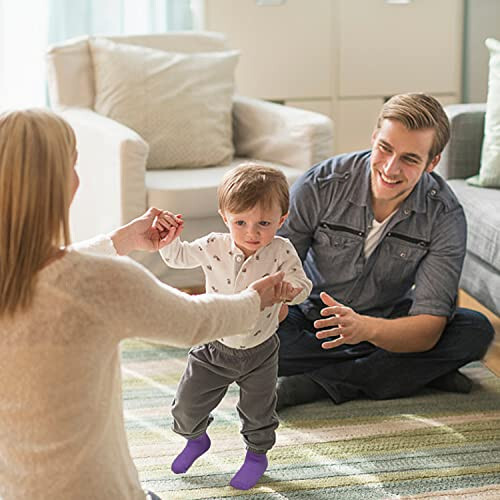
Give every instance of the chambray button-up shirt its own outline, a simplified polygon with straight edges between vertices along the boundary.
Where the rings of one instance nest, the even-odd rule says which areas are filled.
[[[175,268],[192,268],[201,266],[205,275],[207,293],[232,294],[243,290],[256,280],[279,271],[285,271],[284,279],[294,286],[304,288],[290,304],[298,304],[306,298],[311,290],[312,284],[305,274],[300,260],[292,244],[284,238],[277,236],[266,246],[258,249],[255,253],[246,259],[243,253],[234,243],[229,233],[211,233],[192,242],[180,241],[179,237],[160,251],[161,255],[168,266]],[[219,339],[219,341],[231,348],[246,349],[259,345],[272,336],[277,331],[280,303],[261,311],[256,327],[251,331]]]
[[[324,306],[319,297],[320,291],[325,291],[342,303],[350,306],[359,313],[382,317],[392,317],[400,314],[404,304],[412,303],[404,310],[410,315],[427,314],[450,317],[454,314],[457,289],[465,253],[466,235],[466,224],[463,210],[452,190],[439,175],[425,173],[387,225],[377,246],[367,260],[364,255],[364,242],[374,217],[371,206],[370,173],[371,150],[332,157],[312,168],[292,185],[290,215],[278,233],[293,242],[306,272],[313,283],[313,289],[309,298],[299,306],[309,319],[319,318],[319,310]]]

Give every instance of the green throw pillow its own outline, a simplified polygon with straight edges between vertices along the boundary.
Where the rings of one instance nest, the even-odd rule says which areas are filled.
[[[488,37],[485,43],[490,52],[488,93],[485,120],[485,131],[481,157],[481,162],[479,174],[468,179],[469,183],[477,186],[486,187],[500,187],[500,41]]]

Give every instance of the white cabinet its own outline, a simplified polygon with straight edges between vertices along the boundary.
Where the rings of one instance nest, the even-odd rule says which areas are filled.
[[[235,78],[240,93],[325,113],[333,118],[335,125],[335,151],[341,152],[368,147],[378,111],[385,100],[396,93],[418,91],[430,92],[446,104],[461,102],[461,72],[463,24],[463,0],[287,0],[267,2],[254,0],[201,0],[202,6],[199,27],[212,31],[219,31],[227,34],[231,46],[242,51]]]

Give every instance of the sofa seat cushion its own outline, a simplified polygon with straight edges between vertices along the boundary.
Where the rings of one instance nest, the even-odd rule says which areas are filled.
[[[464,209],[466,215],[468,231],[467,238],[467,249],[481,259],[486,262],[500,272],[500,189],[482,188],[469,185],[464,180],[458,179],[448,180],[449,184],[455,192]]]
[[[270,166],[280,169],[286,176],[290,185],[303,173],[301,170],[283,165],[245,158],[234,158],[230,165],[200,168],[201,169],[178,169],[150,170],[146,172],[146,179],[147,199],[148,206],[153,206],[182,214],[184,218],[197,218],[210,217],[217,213],[217,189],[225,172],[244,162],[250,161],[256,164]]]

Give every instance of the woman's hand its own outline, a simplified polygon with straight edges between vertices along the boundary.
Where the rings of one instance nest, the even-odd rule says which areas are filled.
[[[156,216],[153,222],[153,228],[158,230],[160,238],[159,249],[160,249],[167,245],[180,235],[184,227],[184,222],[180,213],[176,215],[168,211],[162,211],[162,213]]]
[[[116,250],[119,255],[127,255],[134,250],[143,250],[151,252],[158,251],[176,238],[182,230],[183,226],[183,222],[180,216],[176,216],[170,217],[169,212],[165,212],[156,208],[152,207],[144,214],[109,234]]]
[[[282,302],[286,303],[287,302],[291,302],[303,289],[303,287],[295,287],[287,281],[282,281],[280,284],[276,285],[276,294],[280,297]]]
[[[256,290],[259,293],[261,302],[261,310],[262,310],[277,303],[282,301],[280,296],[281,286],[285,272],[281,271],[256,281],[249,285],[249,288]]]

